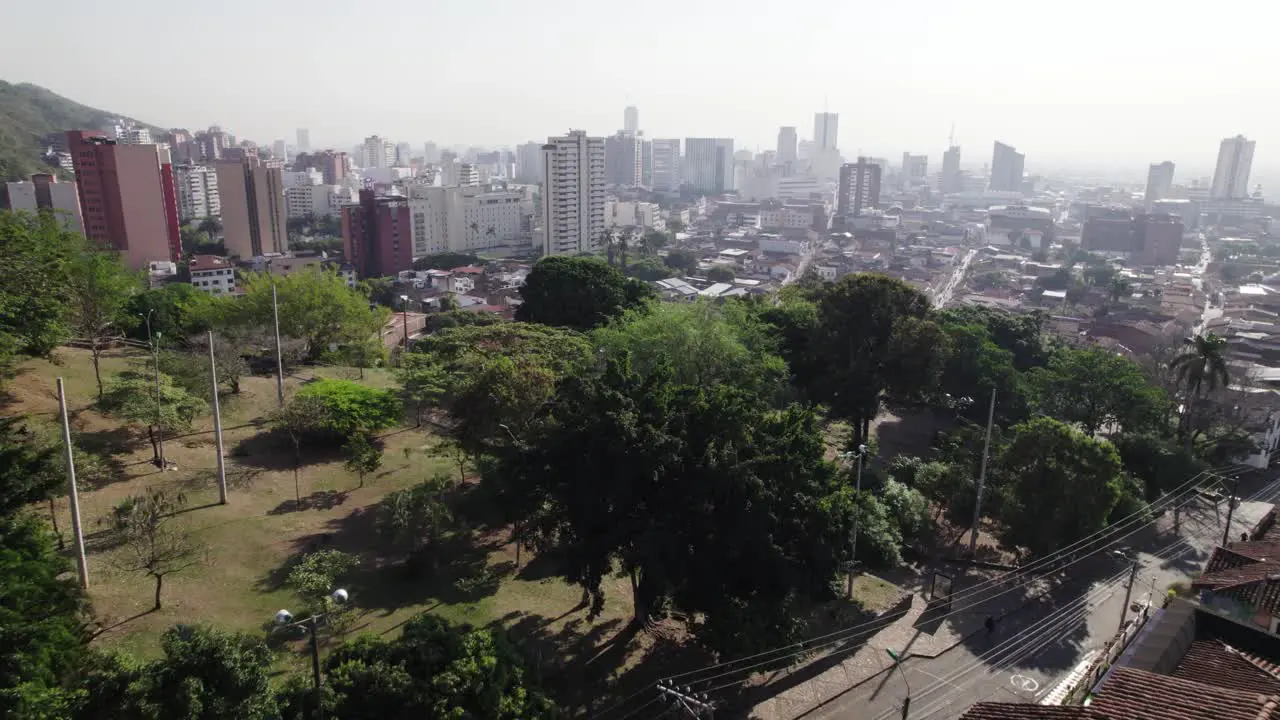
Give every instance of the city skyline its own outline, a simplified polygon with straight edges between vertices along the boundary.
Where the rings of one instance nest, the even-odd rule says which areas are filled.
[[[736,41],[773,28],[768,5],[712,0],[693,9],[663,0],[645,6],[655,12],[680,11],[684,23],[718,28],[704,38],[667,38],[670,52],[654,54],[652,38],[611,36],[598,21],[624,9],[608,2],[588,14],[562,12],[568,4],[429,7],[395,1],[377,9],[403,27],[463,28],[502,18],[484,37],[502,53],[463,52],[464,33],[438,32],[428,57],[415,44],[380,46],[377,58],[343,65],[319,42],[288,47],[290,64],[324,63],[327,72],[304,83],[266,83],[261,54],[282,42],[281,27],[308,37],[343,36],[362,26],[368,8],[334,6],[304,14],[280,3],[233,2],[217,15],[145,0],[132,13],[109,13],[80,0],[71,0],[55,37],[24,31],[39,25],[45,11],[29,3],[12,8],[0,37],[0,66],[7,81],[32,82],[82,102],[167,127],[202,127],[216,122],[265,145],[307,127],[312,147],[345,147],[371,134],[414,142],[510,147],[577,129],[602,137],[619,130],[622,107],[635,105],[646,137],[734,137],[737,147],[763,150],[775,146],[778,126],[798,126],[806,136],[815,112],[841,113],[840,149],[846,158],[926,153],[937,163],[953,120],[959,145],[976,150],[1002,139],[1025,152],[1032,167],[1085,166],[1124,168],[1141,177],[1149,163],[1168,159],[1192,173],[1212,171],[1214,149],[1222,138],[1242,134],[1259,142],[1255,173],[1280,167],[1280,106],[1256,89],[1255,75],[1280,57],[1264,30],[1279,10],[1259,6],[1255,21],[1242,25],[1226,14],[1163,13],[1168,7],[1140,1],[1119,6],[1090,0],[1052,17],[1054,35],[1090,52],[1047,53],[1038,27],[1049,19],[1005,0],[961,7],[925,0],[912,13],[912,53],[901,52],[900,14],[860,9],[826,0],[788,9],[798,17],[823,17],[803,32],[771,37],[768,57]],[[175,30],[232,40],[213,66],[200,54],[171,53],[155,63],[155,46],[132,42],[113,47],[113,62],[98,62],[102,38]],[[691,65],[729,60],[735,69],[708,85],[686,81]],[[618,81],[616,69],[587,58],[642,57],[648,60]],[[557,90],[556,102],[545,102],[537,78],[562,77],[571,71],[576,81]],[[121,66],[148,67],[148,83],[126,81]],[[412,73],[439,56],[449,71]],[[838,83],[819,69],[840,67]],[[395,67],[396,73],[370,72],[376,67]],[[879,71],[891,56],[894,71]]]

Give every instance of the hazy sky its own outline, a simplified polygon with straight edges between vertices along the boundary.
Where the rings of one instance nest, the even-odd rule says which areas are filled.
[[[812,134],[813,113],[825,107],[840,114],[839,146],[846,155],[927,152],[937,164],[953,120],[967,166],[989,161],[992,139],[1003,139],[1028,154],[1028,169],[1065,165],[1128,168],[1141,175],[1147,162],[1171,159],[1179,164],[1178,182],[1211,171],[1220,138],[1240,132],[1258,141],[1254,174],[1280,165],[1279,4],[1268,0],[1209,4],[1179,0],[1075,0],[1059,3],[1000,0],[924,0],[870,3],[865,0],[658,0],[622,3],[615,0],[467,1],[413,0],[227,0],[210,4],[161,0],[29,2],[6,1],[0,30],[0,79],[35,83],[84,103],[163,125],[196,129],[213,123],[264,144],[308,126],[314,145],[348,145],[371,133],[414,143],[501,145],[545,138],[573,127],[604,135],[621,127],[623,106],[636,104],[649,137],[728,136],[749,149],[773,147],[778,125],[797,125],[802,139]]]

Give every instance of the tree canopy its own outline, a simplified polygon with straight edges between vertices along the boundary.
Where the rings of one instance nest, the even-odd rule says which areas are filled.
[[[655,291],[644,282],[627,277],[618,269],[596,259],[559,256],[551,256],[539,261],[527,277],[521,292],[522,303],[517,310],[516,319],[524,321],[587,330],[604,324],[609,320],[656,297]]]
[[[344,279],[335,272],[324,270],[296,271],[286,276],[275,276],[265,273],[249,273],[240,281],[245,294],[237,300],[231,320],[237,324],[248,324],[270,328],[272,324],[272,282],[276,284],[281,334],[305,341],[307,357],[314,359],[329,351],[331,345],[338,346],[379,332],[389,316],[387,308],[371,309],[367,298],[358,290],[348,287]]]
[[[1033,369],[1028,376],[1034,405],[1040,412],[1078,426],[1090,435],[1113,426],[1133,431],[1159,427],[1168,415],[1171,405],[1162,390],[1149,384],[1145,375],[1135,363],[1110,350],[1098,347],[1079,348],[1061,347],[1053,353],[1046,367]]]

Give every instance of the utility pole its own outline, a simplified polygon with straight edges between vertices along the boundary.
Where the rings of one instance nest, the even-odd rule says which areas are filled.
[[[79,582],[82,588],[87,589],[89,583],[79,507],[73,452],[63,377],[58,377],[56,382],[62,426],[62,431],[69,489],[68,488],[69,503],[73,532]]]
[[[681,708],[689,718],[713,718],[714,704],[710,701],[707,693],[693,693],[689,686],[676,687],[668,681],[658,683],[657,687],[662,697],[677,708]]]
[[[276,285],[273,278],[271,282],[273,310],[274,334],[275,347],[277,358],[277,388],[278,408],[284,408],[284,392],[282,356],[279,323],[277,294]]]
[[[1229,544],[1230,530],[1233,512],[1237,502],[1237,497],[1240,480],[1238,475],[1233,478],[1233,483],[1231,492],[1228,498],[1228,507],[1221,545],[1226,548]]]
[[[976,544],[980,526],[981,508],[983,498],[993,424],[996,399],[996,389],[992,388],[986,433],[977,488],[976,499],[969,546],[969,556],[974,557],[976,550]]]
[[[1119,551],[1113,551],[1119,556],[1130,560],[1131,564],[1124,602],[1121,609],[1120,620],[1117,634],[1123,631],[1124,626],[1133,588],[1136,580],[1136,576],[1138,568],[1138,561],[1136,557],[1129,558]]]
[[[223,436],[221,427],[219,397],[213,334],[211,330],[207,333],[209,347],[212,393],[212,406],[217,458],[217,476],[219,492],[219,504],[227,505],[227,487],[225,469]]]
[[[857,538],[859,527],[859,514],[856,507],[855,511],[850,539],[851,552],[847,591],[847,597],[852,599],[856,561]],[[860,497],[863,460],[867,449],[866,445],[860,445],[857,456],[858,462],[856,476],[856,492]]]
[[[158,351],[161,334],[158,330],[155,335],[155,340],[153,347],[156,402],[156,435],[159,470],[163,471],[167,469],[167,462],[165,458],[163,444],[162,407],[162,399],[160,373]]]

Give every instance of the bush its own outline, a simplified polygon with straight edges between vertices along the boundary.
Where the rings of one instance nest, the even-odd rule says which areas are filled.
[[[880,499],[885,505],[904,539],[910,541],[918,539],[927,532],[931,525],[928,501],[921,493],[891,478],[886,481],[881,491]]]
[[[321,406],[324,412],[312,429],[345,438],[360,432],[369,433],[398,425],[403,416],[403,405],[394,391],[374,389],[349,380],[325,379],[309,384],[299,391],[295,399],[304,402],[314,402]]]

